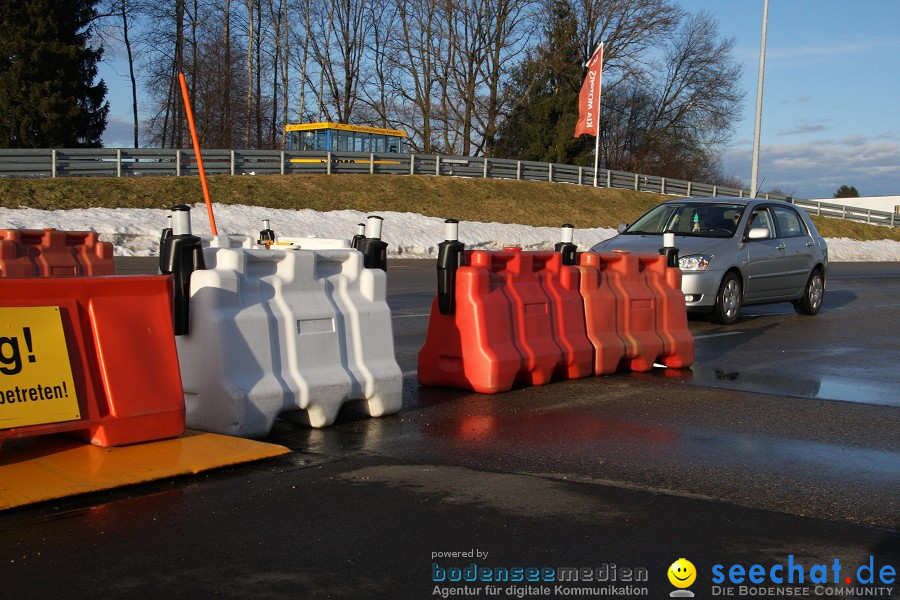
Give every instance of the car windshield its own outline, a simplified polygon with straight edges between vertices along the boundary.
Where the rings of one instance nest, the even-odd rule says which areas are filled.
[[[639,218],[624,231],[625,235],[639,235],[643,234],[658,235],[669,232],[685,236],[725,238],[734,236],[746,205],[738,204],[684,202],[661,204]]]

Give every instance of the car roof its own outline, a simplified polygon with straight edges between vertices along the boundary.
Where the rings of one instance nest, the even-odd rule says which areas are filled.
[[[669,200],[663,204],[674,203],[682,203],[686,202],[712,204],[727,204],[732,205],[736,204],[745,205],[755,201],[756,202],[765,201],[764,199],[756,198],[758,199],[735,197],[686,197]]]

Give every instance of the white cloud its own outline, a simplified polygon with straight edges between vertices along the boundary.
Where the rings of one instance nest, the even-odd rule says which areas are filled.
[[[799,121],[794,127],[776,132],[778,136],[800,135],[804,134],[824,132],[832,128],[827,125],[825,120],[821,120],[817,122],[813,122]]]
[[[867,140],[866,136],[858,135],[850,135],[840,140],[840,143],[850,146],[862,146],[866,144]]]
[[[900,193],[900,143],[892,141],[869,141],[864,136],[854,135],[840,140],[820,139],[802,143],[786,144],[764,144],[760,151],[760,167],[761,189],[777,188],[792,191],[799,197],[830,197],[840,184],[853,185],[864,195],[890,195]],[[751,162],[751,150],[742,148],[732,148],[723,155],[723,166],[727,174],[745,177],[749,174]]]
[[[847,55],[883,49],[900,47],[900,37],[894,36],[884,36],[865,39],[855,38],[848,41],[836,41],[832,44],[813,46],[800,46],[784,48],[773,48],[767,51],[767,58],[778,59],[786,59],[802,57],[817,56]]]
[[[807,96],[799,96],[793,99],[785,99],[780,102],[783,104],[788,104],[797,103],[804,104],[810,102],[811,98]]]
[[[133,121],[124,119],[110,112],[108,118],[107,126],[102,137],[103,145],[108,148],[128,148],[133,147]]]

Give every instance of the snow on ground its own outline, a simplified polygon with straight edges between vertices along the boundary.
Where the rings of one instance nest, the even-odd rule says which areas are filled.
[[[168,211],[161,209],[109,209],[99,208],[49,211],[27,208],[10,209],[0,208],[0,228],[38,229],[47,227],[75,231],[97,231],[102,240],[113,242],[117,256],[148,256],[157,254],[159,232],[165,225]],[[279,235],[300,237],[349,238],[356,233],[358,223],[364,222],[367,215],[357,211],[345,210],[322,213],[306,209],[290,210],[234,205],[213,204],[218,233],[244,234],[256,236],[262,228],[262,218],[270,218],[272,229]],[[412,214],[385,211],[378,214],[384,218],[383,239],[389,243],[388,251],[392,257],[433,258],[437,256],[437,244],[443,240],[443,219]],[[519,245],[526,249],[551,249],[559,239],[560,229],[553,227],[535,227],[494,223],[462,222],[459,227],[460,239],[468,248],[499,249],[506,245]],[[900,241],[857,241],[844,238],[829,238],[828,243],[830,261],[900,261]],[[606,228],[576,229],[574,242],[583,250],[616,234],[615,230]],[[210,233],[205,204],[197,203],[192,210],[193,233]]]

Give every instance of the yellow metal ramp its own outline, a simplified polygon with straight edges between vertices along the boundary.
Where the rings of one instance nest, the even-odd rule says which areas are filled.
[[[177,438],[127,446],[105,448],[88,444],[76,438],[63,435],[51,435],[5,441],[0,448],[0,510],[85,493],[99,491],[204,471],[216,468],[283,455],[292,452],[286,447],[246,439],[188,430],[185,434]]]

